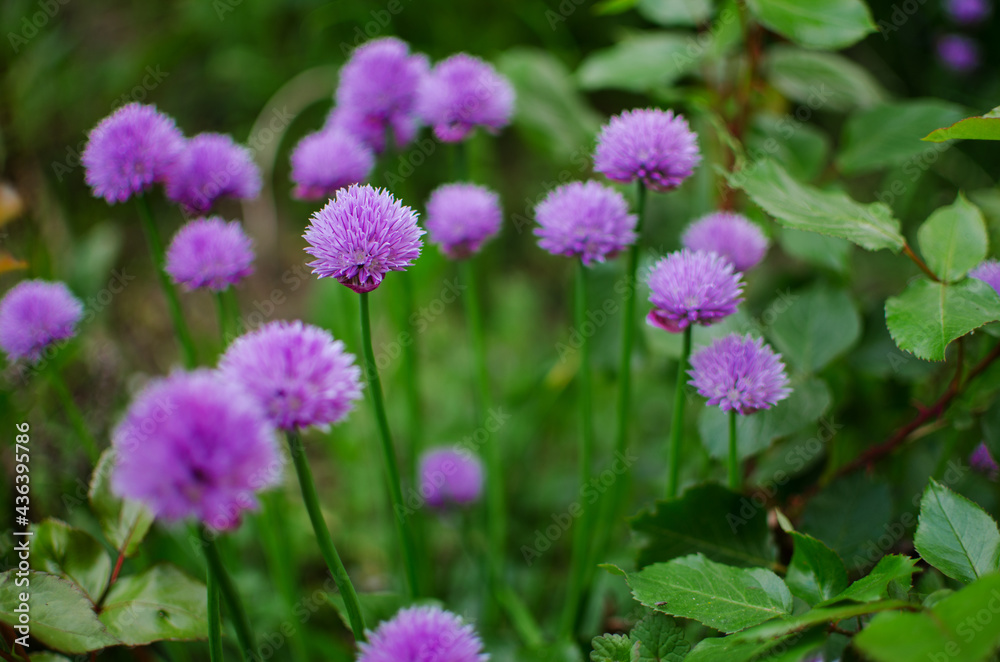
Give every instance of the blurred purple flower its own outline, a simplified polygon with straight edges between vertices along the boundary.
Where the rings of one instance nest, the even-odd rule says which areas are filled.
[[[228,381],[243,386],[265,410],[272,423],[282,430],[329,425],[341,421],[354,408],[354,402],[361,397],[360,370],[352,354],[345,352],[343,342],[334,339],[328,331],[297,321],[275,321],[235,340],[220,360],[219,370]]]
[[[244,199],[256,198],[262,187],[261,175],[250,150],[236,143],[230,136],[216,133],[202,133],[186,141],[184,149],[166,173],[165,186],[167,197],[185,208],[189,213],[198,214],[207,212],[218,198],[223,196]]]
[[[700,395],[708,399],[707,405],[719,405],[724,412],[734,410],[744,416],[762,409],[768,409],[791,394],[788,378],[780,354],[775,354],[769,345],[765,345],[762,339],[732,334],[716,340],[711,344],[698,350],[691,357],[691,368],[688,372],[692,378],[688,383],[696,388]]]
[[[466,505],[479,501],[483,488],[483,469],[481,461],[469,451],[445,447],[430,449],[423,454],[420,460],[420,493],[432,508],[441,508],[453,505]]]
[[[994,459],[985,443],[980,443],[969,457],[969,461],[970,465],[973,470],[986,475],[992,480],[996,481],[1000,472],[1000,467]]]
[[[111,437],[116,459],[111,478],[114,494],[147,504],[156,516],[171,521],[193,517],[216,529],[225,530],[237,527],[243,511],[255,509],[257,505],[255,493],[278,482],[282,465],[274,430],[258,404],[239,386],[228,381],[215,372],[202,369],[194,372],[178,372],[150,383],[136,397]]]
[[[963,74],[971,72],[979,67],[980,61],[980,50],[979,43],[974,39],[965,35],[949,34],[940,38],[937,43],[937,51],[938,57],[944,67],[954,72]]]
[[[464,623],[459,616],[435,606],[418,606],[401,609],[392,619],[382,622],[375,631],[370,634],[369,641],[359,643],[360,653],[357,662],[488,662],[490,655],[483,653],[483,643],[472,626]]]
[[[740,273],[735,271],[731,262],[715,253],[685,249],[671,254],[655,263],[647,279],[651,291],[649,299],[654,306],[646,318],[650,324],[676,334],[696,322],[707,327],[734,313],[742,299],[743,282]]]
[[[496,71],[492,65],[479,58],[463,53],[458,53],[438,63],[422,81],[419,90],[417,105],[418,114],[427,124],[431,125],[437,138],[444,142],[461,142],[478,126],[482,126],[492,133],[496,133],[510,122],[514,107],[515,93],[508,80]]]
[[[251,239],[246,235],[240,223],[236,221],[228,222],[217,216],[193,220],[180,228],[168,247],[164,269],[176,283],[183,285],[189,290],[204,288],[221,291],[238,282],[252,273],[254,256]]]
[[[8,356],[8,360],[13,362],[23,358],[36,363],[48,347],[53,343],[71,338],[75,335],[76,327],[83,315],[83,305],[70,291],[66,285],[60,282],[50,282],[36,279],[23,281],[11,288],[0,301],[0,346]]]
[[[534,210],[539,227],[534,230],[534,234],[539,237],[539,246],[552,254],[580,258],[587,267],[596,262],[602,262],[637,241],[636,231],[637,217],[629,213],[627,201],[618,191],[594,181],[567,183],[550,191]]]
[[[744,272],[756,266],[763,258],[768,248],[769,242],[759,227],[740,214],[726,211],[720,211],[703,216],[689,226],[683,233],[682,242],[687,249],[717,253],[732,262],[737,271]]]
[[[995,259],[987,259],[968,272],[969,277],[979,280],[988,285],[1000,296],[1000,263]]]
[[[118,109],[100,122],[90,133],[81,160],[85,168],[85,179],[95,196],[104,198],[109,204],[125,201],[134,195],[144,193],[155,182],[162,181],[184,147],[184,137],[172,118],[158,111],[155,106],[131,103]]]
[[[990,0],[945,0],[944,6],[946,12],[953,21],[962,25],[973,25],[981,22],[990,16],[992,9],[992,5]]]
[[[353,185],[348,188],[337,191],[335,198],[313,216],[304,236],[310,246],[304,250],[317,259],[308,264],[319,277],[332,277],[356,292],[368,292],[378,287],[388,272],[405,270],[420,255],[422,229],[417,225],[417,214],[409,207],[403,205],[384,189],[376,189],[369,185]]]
[[[691,131],[685,118],[670,111],[648,108],[630,110],[611,118],[600,131],[594,156],[594,169],[613,181],[629,183],[640,180],[650,189],[663,192],[674,189],[690,176],[701,160],[696,134]]]
[[[469,183],[453,183],[440,186],[432,192],[427,203],[427,213],[425,224],[431,241],[439,245],[443,253],[453,259],[464,259],[479,251],[482,245],[500,231],[502,216],[499,197],[495,192],[485,187]]]
[[[294,194],[295,198],[312,200],[331,197],[338,189],[365,181],[375,166],[375,154],[360,140],[344,130],[336,128],[327,128],[304,137],[295,148],[291,156],[291,179],[295,183]]]

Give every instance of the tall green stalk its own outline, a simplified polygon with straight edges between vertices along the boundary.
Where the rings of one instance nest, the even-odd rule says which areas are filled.
[[[223,662],[221,617],[219,588],[214,573],[210,571],[207,574],[207,621],[210,662]]]
[[[50,382],[76,434],[81,441],[91,461],[96,464],[99,458],[100,453],[97,442],[87,427],[84,417],[74,401],[70,392],[56,366],[49,372]]]
[[[666,493],[668,498],[673,498],[677,496],[679,483],[681,438],[683,433],[685,408],[686,404],[686,378],[692,342],[692,326],[687,326],[683,332],[683,344],[678,366],[673,412],[668,450],[668,476]]]
[[[402,331],[408,335],[409,342],[404,343],[402,368],[407,397],[408,424],[410,445],[409,454],[409,476],[411,481],[416,481],[417,458],[422,448],[423,436],[423,422],[419,388],[418,365],[418,355],[416,339],[410,319],[414,307],[413,274],[408,272],[400,274],[402,286],[402,301],[399,324]]]
[[[741,480],[740,469],[737,450],[737,414],[736,410],[730,410],[729,415],[728,476],[728,482],[729,486],[732,490],[737,491],[741,488]]]
[[[222,562],[219,551],[213,536],[206,528],[202,527],[200,531],[200,536],[203,543],[209,573],[213,576],[211,580],[218,586],[219,592],[225,604],[236,631],[243,659],[249,661],[259,659],[259,652],[245,611],[234,584],[228,575]]]

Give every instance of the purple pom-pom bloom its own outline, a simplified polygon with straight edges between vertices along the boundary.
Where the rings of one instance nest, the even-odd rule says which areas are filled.
[[[995,259],[989,259],[984,261],[971,270],[968,275],[973,278],[981,281],[993,288],[1000,296],[1000,263]]]
[[[359,642],[360,654],[357,662],[487,662],[490,655],[483,653],[483,643],[472,626],[464,623],[459,616],[435,606],[418,606],[400,610],[393,618],[382,623],[369,637],[369,642]]]
[[[436,448],[424,453],[420,461],[420,492],[430,506],[436,508],[446,507],[450,505],[466,505],[479,501],[483,488],[483,468],[479,459],[468,451],[450,448]]]
[[[131,196],[145,192],[153,183],[164,179],[169,169],[184,149],[184,138],[173,119],[157,110],[155,106],[131,103],[120,108],[104,119],[91,131],[81,159],[85,169],[85,179],[96,197],[102,197],[110,204],[126,201]]]
[[[83,305],[63,283],[40,280],[27,280],[19,283],[9,290],[0,302],[0,345],[11,362],[24,358],[31,362],[38,361],[46,349],[53,343],[71,338],[75,335],[75,328],[83,314]]]
[[[345,352],[343,343],[334,339],[328,331],[298,322],[275,321],[235,340],[220,360],[219,370],[228,380],[241,385],[263,406],[272,422],[283,430],[327,425],[339,422],[352,410],[355,401],[361,397],[360,370],[351,354]]]
[[[990,14],[992,10],[991,4],[989,0],[946,0],[945,4],[945,10],[952,20],[963,25],[972,25],[980,22],[986,19]]]
[[[996,481],[1000,472],[1000,467],[994,459],[988,449],[985,443],[980,443],[969,457],[969,462],[972,469],[988,476],[991,480]]]
[[[964,35],[950,34],[940,38],[937,43],[937,51],[938,57],[944,67],[954,72],[962,74],[969,73],[978,68],[980,61],[980,50],[978,42],[972,38]]]
[[[231,529],[238,525],[243,511],[257,508],[255,493],[277,482],[282,464],[273,427],[256,401],[239,386],[223,378],[216,372],[202,369],[194,372],[179,372],[152,382],[136,397],[111,437],[117,460],[111,477],[113,491],[119,496],[147,504],[156,516],[171,521],[193,517],[216,529]]]
[[[364,181],[370,175],[375,163],[374,153],[361,141],[350,134],[338,128],[328,128],[305,136],[296,147],[291,156],[291,179],[295,183],[294,196],[300,199],[318,199],[331,197],[338,189]]]
[[[446,255],[453,259],[464,259],[479,251],[482,245],[499,232],[502,220],[499,196],[488,188],[468,183],[454,183],[441,186],[432,192],[427,203],[427,213],[425,224],[431,241],[439,246]]]
[[[706,326],[713,324],[734,313],[742,299],[743,282],[739,272],[735,272],[732,263],[715,253],[685,249],[666,256],[655,264],[647,278],[651,291],[649,299],[654,306],[646,320],[652,325],[674,333],[679,332],[696,323]]]
[[[756,266],[763,258],[768,248],[769,242],[759,227],[740,214],[723,211],[709,214],[692,223],[685,231],[682,237],[682,243],[688,249],[717,253],[732,262],[737,271],[744,272]]]
[[[203,213],[209,210],[217,199],[224,196],[245,199],[255,198],[260,192],[262,184],[261,175],[250,150],[236,143],[230,136],[216,133],[202,133],[187,141],[183,150],[176,161],[167,171],[165,181],[166,194],[169,199],[180,204],[190,213]]]
[[[690,384],[695,387],[700,395],[708,399],[707,405],[718,405],[725,411],[734,410],[744,416],[762,409],[768,409],[789,395],[788,378],[780,356],[760,339],[733,334],[716,340],[710,345],[699,350],[691,357]]]
[[[251,240],[244,232],[238,221],[227,222],[218,216],[193,220],[181,227],[171,242],[166,254],[165,270],[175,282],[189,289],[206,288],[216,291],[222,291],[254,272],[252,265],[254,257]]]
[[[368,292],[378,287],[388,272],[405,270],[420,255],[422,229],[417,225],[417,214],[409,207],[403,205],[384,189],[376,189],[369,185],[353,185],[348,188],[337,191],[335,199],[313,215],[304,237],[310,245],[305,251],[317,259],[308,264],[319,277],[332,277],[356,292]]]
[[[595,262],[602,262],[638,240],[635,231],[637,217],[629,213],[626,199],[617,191],[594,181],[568,183],[553,190],[536,206],[535,213],[539,227],[534,232],[539,238],[539,247],[553,254],[580,258],[587,267]]]
[[[627,183],[640,180],[650,189],[657,191],[668,191],[677,187],[691,175],[701,159],[696,134],[691,131],[685,118],[670,111],[647,108],[628,111],[613,117],[599,132],[594,158],[594,169],[613,181]]]
[[[460,142],[478,126],[482,126],[494,134],[509,123],[513,112],[515,93],[507,79],[496,71],[494,67],[481,59],[461,52],[438,63],[422,81],[419,91],[417,107],[419,116],[434,129],[435,134],[442,142]]]

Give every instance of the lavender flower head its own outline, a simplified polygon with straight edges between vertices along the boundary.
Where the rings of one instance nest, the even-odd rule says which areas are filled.
[[[674,189],[690,176],[701,160],[696,134],[691,131],[685,118],[670,111],[648,108],[628,111],[613,117],[600,131],[594,156],[594,169],[613,181],[627,183],[641,180],[647,188],[662,192]]]
[[[144,193],[155,182],[162,181],[184,147],[184,137],[172,118],[158,111],[155,106],[131,103],[118,109],[104,119],[90,132],[81,160],[85,168],[85,180],[92,190],[94,196],[103,198],[110,204],[125,201],[134,195]]]
[[[243,511],[255,509],[257,505],[255,493],[276,483],[280,477],[281,461],[274,430],[259,405],[239,386],[223,378],[216,372],[202,369],[194,372],[179,372],[152,382],[136,397],[112,435],[112,444],[117,457],[110,481],[114,494],[146,503],[156,516],[171,521],[193,517],[216,529],[225,530],[238,526]]]
[[[945,11],[953,21],[962,25],[973,25],[979,23],[988,18],[991,13],[992,9],[990,0],[947,0],[944,4]]]
[[[242,386],[263,408],[274,425],[283,430],[329,425],[340,421],[353,409],[355,401],[361,397],[360,370],[351,354],[347,353],[342,342],[336,340],[325,330],[299,322],[275,321],[235,340],[220,360],[219,370],[226,379]]]
[[[973,38],[958,34],[949,34],[940,38],[937,43],[937,54],[939,59],[944,67],[956,73],[963,74],[970,73],[980,66],[980,50],[979,43]]]
[[[479,58],[463,53],[458,53],[438,63],[422,81],[419,90],[417,105],[417,113],[427,124],[431,125],[437,138],[444,142],[461,142],[478,126],[482,126],[492,133],[496,133],[510,122],[514,107],[515,93],[508,80],[496,71],[492,65]]]
[[[467,183],[454,183],[441,186],[432,192],[427,203],[427,215],[425,223],[431,241],[439,245],[443,253],[453,259],[464,259],[479,251],[483,244],[499,232],[502,221],[502,214],[498,194],[485,187]]]
[[[994,459],[991,454],[985,443],[980,443],[969,457],[969,464],[973,470],[986,475],[992,480],[996,481],[1000,472],[1000,467]]]
[[[976,279],[990,286],[1000,296],[1000,263],[995,259],[987,259],[968,272],[969,277]]]
[[[353,185],[348,188],[337,191],[335,198],[313,215],[304,237],[310,245],[305,251],[317,259],[308,264],[319,277],[332,277],[356,292],[368,292],[378,287],[388,272],[405,270],[420,255],[422,229],[417,225],[417,214],[409,207],[403,205],[384,189],[376,189],[369,185]]]
[[[687,248],[697,251],[715,252],[732,262],[736,271],[744,272],[756,266],[763,258],[768,248],[769,242],[759,227],[740,214],[723,211],[704,216],[690,225],[685,231],[682,237],[682,243]]]
[[[164,268],[174,282],[182,285],[189,290],[204,288],[216,291],[222,291],[251,274],[254,255],[251,239],[246,235],[238,221],[227,222],[218,216],[193,220],[181,227],[169,245]]]
[[[357,662],[488,662],[490,655],[483,653],[483,643],[472,626],[464,623],[459,616],[435,606],[418,606],[400,610],[393,618],[380,624],[376,630],[370,633],[368,642],[359,642],[360,654]]]
[[[291,156],[291,178],[295,185],[293,194],[296,198],[312,200],[330,198],[338,189],[366,180],[374,167],[375,155],[361,140],[338,128],[327,128],[305,136],[296,146]]]
[[[637,240],[636,231],[637,217],[629,213],[626,200],[618,191],[594,181],[568,183],[550,191],[534,210],[539,227],[533,232],[539,237],[539,247],[553,254],[580,258],[587,267],[595,262],[602,262],[629,246]]]
[[[9,290],[0,301],[0,346],[7,355],[9,361],[13,362],[23,358],[33,363],[38,361],[42,355],[53,343],[69,339],[75,335],[75,329],[83,314],[83,305],[63,283],[40,280],[27,280],[19,283]]]
[[[708,399],[707,405],[719,405],[724,412],[734,410],[742,415],[748,415],[762,409],[767,409],[789,396],[788,379],[780,354],[776,353],[759,338],[731,334],[715,341],[710,345],[699,350],[691,357],[690,384],[695,387],[700,395]]]
[[[743,280],[730,261],[715,253],[685,249],[670,254],[656,263],[647,278],[651,291],[649,299],[654,306],[646,318],[650,324],[676,334],[696,322],[707,327],[734,313],[742,299]]]
[[[452,505],[466,505],[479,501],[483,488],[483,468],[480,459],[467,451],[450,448],[435,448],[424,453],[420,461],[420,493],[432,508],[442,508]]]
[[[250,150],[236,143],[230,136],[216,133],[202,133],[186,141],[185,147],[174,164],[168,169],[165,179],[166,194],[169,199],[182,205],[188,213],[199,214],[207,212],[218,198],[225,196],[243,199],[253,199],[259,194],[262,184],[261,175]]]

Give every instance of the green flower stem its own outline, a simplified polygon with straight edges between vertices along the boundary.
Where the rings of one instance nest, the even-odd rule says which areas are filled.
[[[368,387],[367,391],[372,403],[381,440],[394,519],[402,548],[408,591],[411,598],[418,597],[419,591],[415,547],[406,519],[397,461],[385,410],[380,380],[377,369],[372,344],[369,304],[369,293],[360,293],[362,340],[365,359],[364,366]]]
[[[223,662],[222,639],[222,632],[219,588],[214,573],[208,571],[207,578],[207,589],[208,637],[210,662]]]
[[[676,498],[679,485],[680,463],[680,450],[684,424],[684,414],[686,402],[685,393],[687,371],[692,342],[692,326],[687,326],[683,332],[683,345],[678,367],[670,437],[668,449],[668,465],[667,498]]]
[[[403,361],[402,368],[407,397],[409,435],[410,439],[409,468],[410,480],[416,484],[417,460],[422,446],[423,434],[423,421],[419,388],[417,343],[410,317],[414,307],[413,278],[414,274],[407,272],[400,274],[402,286],[402,304],[400,308],[400,322],[401,330],[408,335],[410,341],[403,344]]]
[[[287,437],[290,451],[297,473],[303,497],[321,552],[343,598],[355,640],[359,642],[365,641],[365,625],[358,596],[333,542],[321,510],[313,478],[301,439],[299,430],[288,430]]]
[[[728,466],[728,477],[729,487],[733,490],[738,492],[741,487],[741,483],[740,468],[737,451],[737,411],[732,409],[729,413],[729,443]]]
[[[69,390],[59,370],[55,368],[49,372],[50,382],[77,436],[84,446],[90,460],[96,464],[99,458],[100,452],[96,440],[87,427],[84,417],[75,403]]]
[[[200,533],[208,566],[208,573],[212,575],[235,627],[243,659],[247,661],[257,659],[259,655],[256,644],[246,613],[234,584],[228,575],[222,562],[218,547],[212,533],[202,526]]]
[[[288,549],[289,532],[286,517],[287,503],[284,492],[280,489],[262,494],[261,518],[257,522],[261,533],[266,562],[270,573],[275,579],[286,608],[285,617],[289,619],[295,618],[295,609],[298,601],[297,568]],[[291,659],[295,662],[308,662],[305,627],[296,627],[291,639]]]
[[[164,248],[147,199],[144,195],[140,195],[135,197],[137,205],[156,273],[162,290],[165,296],[175,332],[181,347],[186,368],[194,368],[198,362],[193,340],[184,318],[178,296],[175,287],[164,270],[165,258]]]

